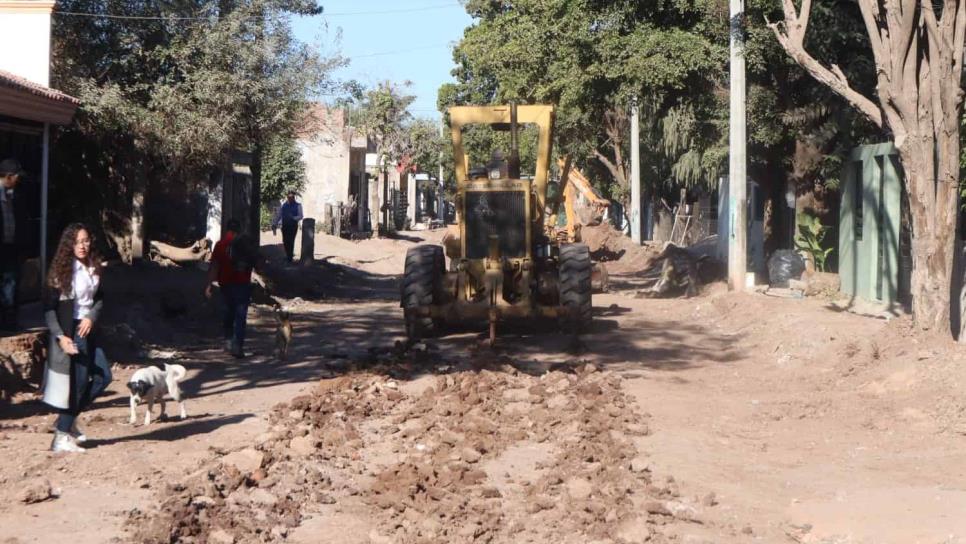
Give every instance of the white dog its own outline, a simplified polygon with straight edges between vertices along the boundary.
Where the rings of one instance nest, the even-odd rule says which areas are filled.
[[[155,366],[151,366],[139,369],[133,375],[127,385],[131,393],[130,400],[130,424],[136,424],[136,406],[144,400],[149,404],[145,415],[144,424],[149,426],[154,402],[159,401],[161,405],[160,417],[165,416],[165,395],[169,393],[173,400],[179,403],[180,411],[180,418],[185,420],[187,416],[179,384],[186,376],[186,368],[176,364],[165,364],[163,370]]]

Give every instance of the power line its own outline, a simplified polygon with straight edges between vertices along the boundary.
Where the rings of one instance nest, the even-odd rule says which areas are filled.
[[[67,16],[97,18],[123,20],[142,20],[165,21],[190,21],[211,20],[211,17],[196,17],[174,16],[144,16],[126,15],[108,14],[81,12],[74,12],[58,11],[56,10],[52,12],[54,15]],[[250,19],[261,18],[252,16]]]
[[[57,15],[66,16],[126,20],[176,21],[210,21],[213,16],[154,16],[124,15],[104,13],[61,11],[56,10],[51,13]],[[345,12],[321,13],[323,17],[357,16],[364,15],[383,15],[427,11],[460,6],[460,4],[449,3],[413,8],[403,8],[383,10]],[[263,16],[252,16],[245,19],[259,19]]]

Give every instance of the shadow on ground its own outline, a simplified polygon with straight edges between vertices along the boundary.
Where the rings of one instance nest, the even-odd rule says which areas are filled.
[[[349,294],[352,302],[334,301],[327,294],[323,303],[290,301],[294,336],[287,361],[277,361],[274,352],[274,318],[266,307],[255,308],[250,316],[248,358],[237,361],[221,351],[218,306],[200,296],[204,271],[195,269],[150,269],[145,279],[152,284],[142,289],[120,270],[121,278],[106,295],[109,314],[114,323],[130,326],[151,349],[122,362],[136,366],[174,361],[187,367],[192,377],[181,386],[190,399],[285,384],[300,383],[361,371],[390,372],[402,379],[440,372],[510,365],[527,372],[571,367],[588,362],[622,371],[644,370],[674,371],[732,362],[743,356],[734,347],[736,338],[719,336],[696,323],[661,320],[631,315],[633,309],[615,304],[596,308],[592,328],[578,339],[561,333],[554,319],[505,322],[499,326],[497,347],[485,345],[486,323],[464,323],[443,337],[426,340],[421,352],[406,350],[402,313],[396,301],[397,276],[380,276],[323,261],[310,265],[286,264],[273,260],[266,274],[281,294],[300,285],[316,285],[330,293]],[[49,412],[38,400],[5,408],[3,419]],[[95,408],[126,405],[127,391],[117,380],[110,389],[121,394],[98,402]],[[165,297],[171,298],[166,307],[184,310],[180,315],[164,315]],[[158,297],[163,301],[152,305],[150,297]]]
[[[184,421],[168,418],[163,425],[151,425],[146,432],[135,432],[143,431],[146,427],[136,427],[134,433],[103,440],[91,440],[85,443],[85,448],[94,448],[132,441],[177,441],[196,435],[206,434],[226,425],[239,423],[253,417],[254,414],[248,413],[214,417],[200,416],[190,417]]]

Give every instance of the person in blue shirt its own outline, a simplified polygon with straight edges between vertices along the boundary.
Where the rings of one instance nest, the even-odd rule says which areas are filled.
[[[280,226],[282,231],[284,249],[288,262],[292,262],[294,255],[294,245],[295,239],[298,229],[299,223],[303,218],[303,213],[301,204],[296,201],[296,194],[293,192],[289,192],[286,200],[278,210],[275,215],[272,225],[273,231]]]

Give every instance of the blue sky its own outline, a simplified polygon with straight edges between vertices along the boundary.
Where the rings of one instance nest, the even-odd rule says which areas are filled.
[[[461,37],[463,30],[473,22],[458,0],[321,0],[325,11],[322,16],[296,19],[293,23],[296,34],[301,40],[319,47],[323,54],[339,53],[351,59],[349,66],[338,71],[335,76],[340,79],[355,79],[368,86],[387,80],[398,82],[408,80],[412,82],[409,92],[417,97],[410,109],[414,116],[437,118],[436,105],[437,90],[442,83],[452,81],[451,71],[453,67],[451,48]]]

